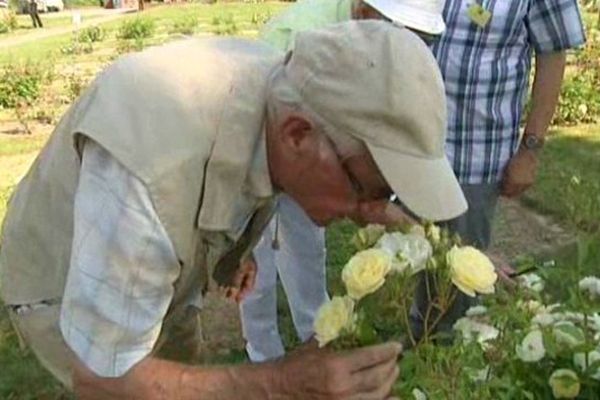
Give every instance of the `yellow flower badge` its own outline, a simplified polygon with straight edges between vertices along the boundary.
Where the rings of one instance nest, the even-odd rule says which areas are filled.
[[[354,322],[354,301],[350,298],[346,296],[342,297],[338,296],[334,296],[331,300],[325,303],[319,308],[313,326],[316,338],[321,348],[328,343],[338,338],[343,331],[352,329]]]
[[[347,290],[348,295],[355,300],[359,300],[368,294],[375,292],[384,284],[386,276],[391,269],[392,259],[390,253],[385,250],[379,249],[368,249],[360,252],[354,255],[348,262],[344,268],[341,276]]]
[[[447,259],[451,272],[451,280],[460,290],[471,297],[475,297],[476,293],[483,293],[487,294],[494,293],[494,285],[497,279],[497,275],[494,266],[488,257],[478,250],[470,246],[460,247],[454,246],[447,254]]]

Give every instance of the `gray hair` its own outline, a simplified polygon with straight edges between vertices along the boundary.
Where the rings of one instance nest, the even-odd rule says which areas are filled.
[[[340,131],[332,124],[316,112],[303,101],[302,97],[296,88],[287,78],[284,66],[279,66],[272,74],[269,80],[267,95],[267,109],[268,117],[277,125],[280,121],[281,117],[291,112],[295,112],[306,116],[315,126],[317,131],[328,137],[335,145],[338,151],[343,154],[354,154],[364,152],[366,147],[362,140],[354,138],[349,134]]]

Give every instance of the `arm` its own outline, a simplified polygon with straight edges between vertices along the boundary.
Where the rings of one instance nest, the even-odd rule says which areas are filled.
[[[525,133],[532,133],[544,138],[555,111],[559,96],[565,68],[566,60],[566,53],[563,51],[551,53],[539,54],[536,55],[536,65],[533,85],[532,90],[532,104],[531,111],[527,119],[525,127]]]
[[[120,399],[161,400],[184,399],[239,399],[239,393],[244,393],[244,398],[251,399],[268,399],[268,388],[273,388],[273,375],[271,366],[247,366],[204,368],[184,365],[151,357],[147,357],[120,378],[103,378],[96,375],[78,360],[73,359],[73,387],[77,397],[83,400]]]
[[[540,54],[536,55],[536,64],[534,80],[532,91],[532,106],[530,114],[526,122],[524,135],[535,135],[538,139],[543,140],[552,119],[558,100],[565,67],[566,53],[563,51],[552,53]],[[534,184],[538,163],[537,153],[521,146],[506,168],[502,184],[502,194],[508,197],[517,197]]]
[[[83,400],[136,399],[145,400],[214,400],[243,399],[253,400],[276,399],[327,400],[390,399],[389,393],[399,374],[396,361],[401,349],[398,344],[390,343],[338,354],[325,350],[311,349],[295,353],[279,361],[254,365],[206,368],[185,365],[149,357],[143,360],[120,378],[100,378],[77,360],[73,360],[73,386],[77,397]]]

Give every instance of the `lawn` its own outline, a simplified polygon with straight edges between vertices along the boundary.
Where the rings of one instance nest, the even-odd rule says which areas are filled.
[[[121,18],[100,24],[107,34],[107,39],[97,45],[97,50],[101,53],[106,53],[117,48],[118,42],[115,36],[117,30],[124,20],[139,18],[146,18],[154,21],[157,28],[155,34],[148,43],[153,44],[160,43],[175,37],[172,31],[175,21],[195,15],[198,19],[198,28],[197,32],[200,36],[218,30],[217,19],[231,19],[235,25],[234,36],[254,37],[260,27],[259,23],[253,22],[253,17],[258,20],[265,19],[281,10],[290,3],[218,3],[214,5],[195,3],[180,5],[173,5],[155,6],[144,12],[141,16],[135,13],[126,15]],[[73,34],[69,33],[38,40],[14,48],[10,47],[0,53],[0,65],[5,63],[26,60],[34,62],[43,62],[60,63],[66,61],[70,63],[77,62],[78,58],[65,60],[65,53],[60,51],[73,40]],[[81,58],[87,58],[83,54]]]
[[[579,228],[590,231],[598,230],[600,222],[600,125],[585,125],[574,128],[556,128],[550,132],[547,143],[541,155],[541,166],[535,187],[524,198],[524,202],[543,213],[551,214],[557,217],[564,223],[574,225]]]
[[[72,16],[66,12],[59,15],[52,13],[39,14],[45,29],[61,27],[68,27],[72,25]],[[0,40],[10,37],[21,36],[36,30],[32,27],[32,21],[29,15],[18,15],[17,18],[18,24],[18,28],[9,33],[4,33],[0,34]],[[87,12],[81,21],[93,21],[103,16],[103,10],[98,8],[98,11],[91,12]]]

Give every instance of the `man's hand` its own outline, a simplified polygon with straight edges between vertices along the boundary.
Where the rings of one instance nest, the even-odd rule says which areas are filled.
[[[251,292],[254,287],[257,271],[257,266],[255,260],[251,257],[248,259],[240,262],[240,266],[235,274],[232,287],[226,288],[224,289],[226,297],[234,301],[239,304]]]
[[[502,195],[510,198],[514,198],[519,196],[526,190],[533,185],[537,173],[538,161],[537,155],[534,151],[520,148],[513,158],[510,161],[504,172],[504,176],[501,183]]]
[[[511,276],[516,272],[504,258],[500,255],[489,252],[486,253],[494,265],[497,273],[501,281],[511,287],[516,285],[516,281]]]
[[[367,347],[343,353],[335,353],[327,349],[309,349],[295,352],[277,362],[281,364],[277,370],[281,373],[277,386],[284,391],[282,398],[289,399],[316,400],[386,400],[391,399],[390,394],[391,389],[399,374],[397,361],[402,349],[399,343],[387,343],[380,345]]]

